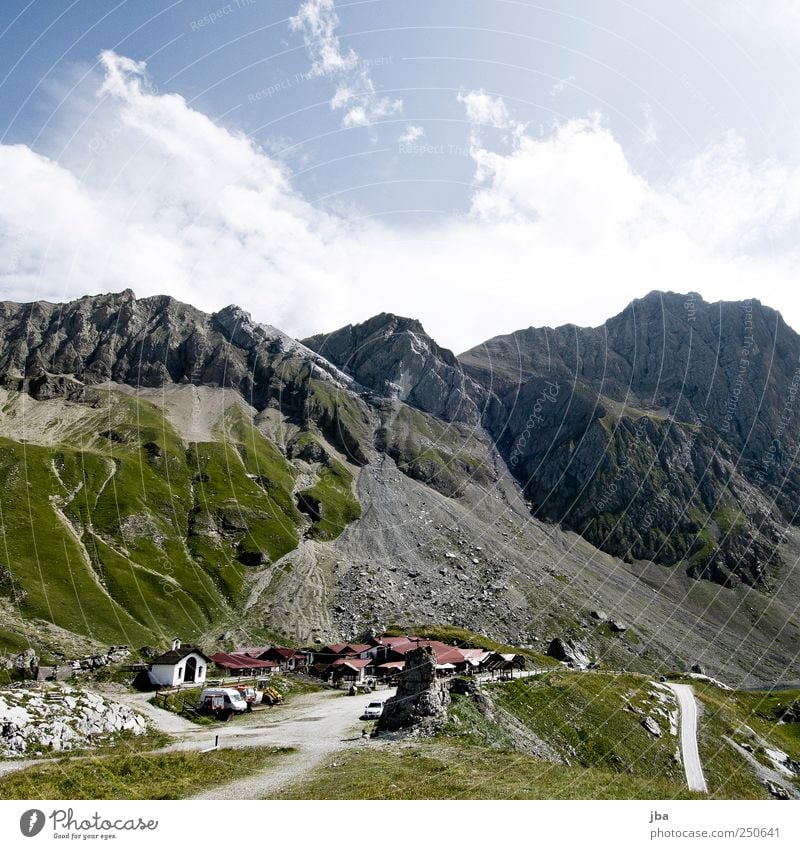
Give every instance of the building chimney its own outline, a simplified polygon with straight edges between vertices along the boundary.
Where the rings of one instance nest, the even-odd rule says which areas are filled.
[[[181,643],[180,639],[176,638],[173,641],[172,646],[172,650],[174,651],[180,649],[181,645]]]

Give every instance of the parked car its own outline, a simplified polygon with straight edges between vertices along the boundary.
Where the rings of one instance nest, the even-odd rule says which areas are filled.
[[[248,708],[247,702],[243,696],[236,688],[206,688],[201,691],[199,702],[200,712],[207,712],[222,718],[228,718],[233,714],[246,712]]]
[[[367,706],[362,714],[361,718],[367,720],[380,718],[383,712],[383,702],[379,701],[372,701]]]

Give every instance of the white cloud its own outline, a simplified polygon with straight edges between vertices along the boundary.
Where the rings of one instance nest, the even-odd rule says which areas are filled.
[[[383,310],[419,317],[439,342],[460,351],[498,333],[533,324],[597,324],[649,289],[696,290],[708,298],[757,297],[784,310],[791,323],[800,328],[800,302],[796,282],[800,221],[800,169],[770,161],[752,162],[743,143],[732,134],[684,165],[666,183],[655,185],[636,173],[618,142],[599,117],[555,125],[538,137],[525,134],[503,155],[477,146],[473,153],[482,181],[473,191],[471,216],[453,216],[418,229],[397,229],[369,220],[347,220],[316,209],[295,191],[285,170],[247,138],[221,128],[175,95],[150,93],[141,66],[107,52],[102,96],[92,114],[74,114],[66,136],[75,136],[58,163],[21,145],[0,145],[0,297],[13,300],[66,299],[91,292],[133,288],[139,296],[167,293],[210,310],[235,301],[264,321],[301,336],[364,319]]]
[[[312,60],[311,75],[328,77],[339,80],[330,107],[335,111],[344,110],[342,126],[346,128],[357,127],[368,127],[376,121],[400,113],[403,106],[402,100],[379,96],[369,72],[352,48],[343,53],[336,31],[340,24],[333,0],[307,0],[301,4],[296,16],[290,18],[290,28],[303,34],[304,43]]]
[[[458,95],[458,101],[464,104],[468,120],[474,124],[492,127],[499,129],[508,129],[518,126],[511,118],[509,111],[503,99],[487,94],[484,90],[480,90]]]
[[[412,144],[425,136],[425,131],[423,127],[415,125],[408,125],[397,141],[401,144]]]
[[[524,124],[513,119],[504,100],[500,97],[493,96],[481,90],[459,94],[457,99],[465,108],[467,118],[471,125],[470,141],[472,146],[476,151],[480,149],[483,143],[481,130],[488,128],[503,131],[503,139],[506,144],[515,145],[523,137],[526,128]],[[479,170],[478,179],[483,179],[482,174]]]
[[[303,34],[304,41],[312,61],[311,74],[315,76],[325,76],[338,74],[350,71],[358,66],[358,55],[351,49],[343,53],[338,37],[335,34],[340,22],[335,10],[334,0],[308,0],[300,5],[297,15],[289,19],[290,28]]]

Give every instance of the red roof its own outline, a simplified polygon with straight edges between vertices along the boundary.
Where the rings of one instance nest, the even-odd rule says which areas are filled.
[[[431,646],[437,654],[437,663],[450,663],[459,664],[465,661],[466,655],[458,648],[440,641],[406,636],[402,637],[383,637],[383,644],[396,652],[402,654],[420,646]],[[479,651],[474,649],[470,651]]]
[[[402,644],[410,641],[409,636],[402,636],[398,637],[382,637],[382,644],[389,647],[394,648],[399,644]]]
[[[320,649],[317,653],[322,654],[340,654],[343,650],[347,649],[347,644],[330,644]]]
[[[373,659],[361,659],[339,658],[330,665],[333,667],[347,666],[354,669],[363,669],[373,664]]]
[[[299,650],[292,648],[281,647],[275,646],[270,650],[285,659],[290,659],[298,655],[302,654]]]
[[[232,654],[239,655],[243,655],[256,658],[270,650],[270,647],[245,647],[238,650]]]
[[[271,661],[261,661],[243,654],[223,653],[218,653],[210,656],[210,658],[217,666],[233,670],[252,669],[264,669],[273,668],[278,665]]]
[[[359,654],[374,647],[368,644],[349,644],[345,647],[348,653]]]

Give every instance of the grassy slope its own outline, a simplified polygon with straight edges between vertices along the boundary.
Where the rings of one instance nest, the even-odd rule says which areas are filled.
[[[593,769],[557,766],[515,752],[471,746],[424,743],[398,749],[384,747],[338,754],[331,759],[338,765],[332,770],[327,764],[314,772],[308,781],[291,788],[282,798],[301,799],[589,799],[623,799],[694,798],[684,788],[663,780],[622,774]]]
[[[82,759],[61,759],[57,762],[35,766],[0,780],[0,799],[176,799],[185,798],[205,789],[249,775],[273,765],[293,750],[289,748],[249,748],[240,750],[224,749],[204,754],[193,752],[178,752],[166,754],[130,754]]]
[[[726,691],[703,682],[693,680],[692,684],[703,708],[699,746],[707,778],[712,788],[717,788],[721,797],[767,798],[767,791],[754,776],[749,766],[731,746],[723,741],[723,737],[752,745],[756,758],[769,765],[760,746],[752,740],[747,728],[751,729],[768,743],[770,747],[784,751],[795,761],[800,761],[800,723],[780,723],[779,718],[781,709],[800,696],[798,692],[780,691],[772,693],[756,692]]]
[[[705,798],[687,791],[682,767],[672,759],[679,741],[669,733],[667,721],[654,711],[661,703],[649,696],[654,684],[644,676],[553,672],[534,678],[483,686],[495,705],[495,720],[489,720],[470,697],[454,696],[450,721],[435,741],[378,745],[365,751],[341,753],[333,758],[338,768],[320,767],[306,782],[288,791],[287,798],[344,799],[538,799],[672,799]],[[700,749],[712,799],[762,799],[768,794],[744,760],[721,739],[723,735],[741,738],[743,723],[795,759],[800,755],[800,728],[775,721],[780,706],[785,707],[797,694],[732,693],[707,685],[694,683],[704,708],[700,724]],[[514,732],[496,708],[509,713],[562,755],[567,765],[554,765],[513,750]],[[625,709],[626,702],[654,717],[662,725],[663,737],[655,738],[641,727],[642,715]]]
[[[98,391],[94,402],[58,445],[47,447],[0,438],[0,593],[16,605],[24,619],[50,621],[67,631],[87,636],[101,644],[125,643],[137,646],[181,634],[189,640],[203,633],[211,623],[229,620],[242,599],[247,564],[258,558],[276,559],[296,547],[303,519],[292,496],[296,470],[238,411],[229,417],[219,442],[184,445],[159,409],[145,401],[119,393]],[[350,491],[350,473],[340,463],[326,471],[318,485],[320,500],[329,505],[329,526],[320,528],[320,535],[332,536],[358,513],[358,505],[344,498],[342,490]],[[27,647],[10,631],[0,631],[0,645],[12,651]]]
[[[476,439],[473,430],[456,423],[446,424],[427,414],[404,404],[382,430],[381,437],[389,453],[396,461],[400,470],[411,477],[422,481],[448,496],[458,496],[470,482],[488,484],[493,478],[493,470],[486,464],[486,446]]]
[[[574,674],[556,671],[540,677],[521,680],[490,688],[491,697],[498,706],[507,711],[556,749],[569,763],[647,778],[658,777],[676,784],[682,783],[683,771],[673,758],[679,741],[669,733],[669,721],[655,712],[661,703],[649,696],[654,687],[648,679],[633,675],[611,675],[599,673]],[[659,723],[664,736],[655,738],[642,727],[643,716],[628,709],[628,705],[643,711]]]

